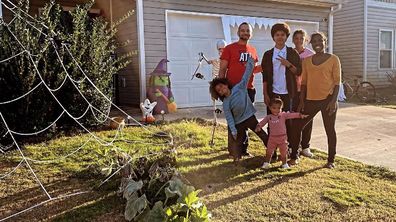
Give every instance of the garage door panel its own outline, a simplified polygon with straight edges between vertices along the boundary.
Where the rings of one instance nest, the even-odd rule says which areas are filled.
[[[167,42],[168,46],[167,57],[170,62],[168,65],[168,71],[172,73],[171,79],[174,96],[179,107],[209,106],[213,105],[208,90],[209,86],[208,82],[212,79],[211,75],[212,67],[204,62],[199,72],[204,75],[205,80],[195,78],[191,80],[192,75],[198,64],[198,53],[203,52],[208,59],[214,59],[219,57],[216,48],[216,42],[224,37],[222,23],[220,17],[174,13],[169,13],[167,17],[168,18],[167,29]],[[257,50],[260,64],[264,52],[275,46],[270,33],[270,28],[263,28],[259,29],[257,25],[253,31],[253,36],[250,42]],[[318,29],[316,24],[296,22],[288,23],[293,31],[299,28],[304,28],[309,34]],[[255,74],[256,102],[263,102],[262,79],[262,74]],[[238,41],[237,31],[237,27],[231,27],[231,38],[233,42]],[[291,36],[287,42],[287,46],[293,46]]]
[[[169,33],[176,35],[178,34],[182,34],[182,35],[186,34],[186,30],[190,29],[189,28],[189,20],[187,19],[182,19],[182,17],[186,17],[187,16],[177,15],[178,16],[170,15],[172,16],[168,16],[168,29]]]
[[[171,71],[172,74],[171,77],[172,84],[182,82],[188,82],[191,78],[191,65],[189,64],[179,64],[175,62],[171,61],[169,65],[168,66]]]
[[[192,56],[190,52],[192,51],[188,50],[185,49],[191,49],[191,40],[190,40],[187,38],[172,38],[168,40],[169,46],[168,50],[171,50],[169,59],[174,60],[186,60],[184,59],[189,58]]]
[[[191,95],[196,95],[192,97],[192,102],[195,104],[200,104],[205,105],[211,103],[211,101],[208,91],[209,93],[209,87],[203,86],[201,87],[197,87],[191,88]],[[204,94],[207,96],[202,96]]]
[[[188,107],[190,104],[191,103],[190,98],[190,92],[189,87],[185,86],[180,86],[176,87],[174,86],[173,85],[172,90],[174,97],[175,100],[178,105],[178,107]]]
[[[193,39],[192,45],[190,50],[193,54],[194,59],[196,58],[198,61],[198,54],[199,52],[203,52],[207,55],[205,52],[213,52],[215,48],[212,44],[213,44],[214,39]]]
[[[201,16],[196,16],[199,18],[191,19],[190,20],[190,25],[189,30],[192,36],[195,36],[206,37],[210,35],[213,38],[223,38],[224,34],[223,36],[222,29],[219,33],[219,27],[221,28],[222,26],[221,20],[219,18],[215,19],[213,17]]]

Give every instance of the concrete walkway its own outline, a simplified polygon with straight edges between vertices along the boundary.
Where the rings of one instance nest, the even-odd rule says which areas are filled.
[[[396,109],[390,109],[371,106],[361,106],[350,104],[340,103],[340,108],[337,114],[336,129],[338,138],[337,147],[337,154],[369,164],[374,165],[387,167],[396,171]],[[172,120],[180,118],[202,118],[212,120],[213,118],[212,107],[179,109],[177,113],[164,116],[166,120]],[[327,152],[327,140],[320,112],[315,118],[313,132],[311,142],[311,146]],[[265,105],[259,102],[256,106],[258,111],[257,118],[263,118],[265,115]],[[226,122],[223,114],[219,114],[219,122],[226,124]],[[161,119],[161,115],[156,118]]]

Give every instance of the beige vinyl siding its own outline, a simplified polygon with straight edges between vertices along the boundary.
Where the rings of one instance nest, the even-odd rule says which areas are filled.
[[[343,71],[345,76],[358,75],[363,77],[364,57],[364,0],[349,0],[344,3],[341,10],[335,13],[334,18],[334,48],[333,52],[339,57],[341,62]]]
[[[295,4],[277,3],[272,2],[248,0],[244,1],[236,0],[191,0],[187,1],[175,0],[144,0],[144,10],[146,61],[146,73],[150,73],[155,67],[161,58],[166,58],[167,54],[166,49],[166,33],[165,18],[166,10],[172,10],[192,12],[205,13],[220,14],[244,16],[261,17],[285,19],[311,21],[320,23],[320,31],[327,33],[327,22],[323,22],[328,16],[329,8],[307,6],[303,6]]]
[[[135,11],[135,13],[121,24],[118,28],[117,38],[117,42],[123,43],[129,40],[130,42],[128,45],[118,50],[118,53],[122,54],[130,52],[137,52],[138,48],[137,31],[136,6],[135,0],[112,0],[113,4],[112,8],[113,12],[113,22],[116,22],[130,11]],[[130,64],[124,69],[119,72],[119,83],[118,81],[119,89],[120,103],[123,105],[138,105],[140,102],[139,65],[138,54],[136,53],[132,58]],[[109,5],[110,0],[101,0],[104,4]],[[110,21],[110,15],[106,13],[106,18]],[[125,79],[125,88],[123,83],[123,79]]]
[[[368,65],[367,69],[368,73],[368,80],[372,82],[377,86],[381,86],[389,84],[387,81],[386,73],[391,71],[388,69],[379,69],[379,32],[381,29],[388,30],[393,30],[394,36],[396,32],[396,9],[389,9],[370,7],[368,9],[368,46]],[[393,38],[393,58],[394,64],[393,69],[396,70],[395,56],[395,36]]]

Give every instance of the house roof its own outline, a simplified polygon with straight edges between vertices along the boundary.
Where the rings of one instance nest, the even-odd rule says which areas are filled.
[[[315,6],[324,7],[329,7],[337,5],[344,2],[343,0],[270,0],[268,1],[278,2],[289,3],[303,5]]]

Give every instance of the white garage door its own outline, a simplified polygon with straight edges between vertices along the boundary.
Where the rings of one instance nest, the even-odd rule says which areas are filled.
[[[208,87],[208,83],[211,79],[211,66],[204,63],[200,71],[205,76],[205,80],[195,78],[191,80],[192,75],[198,64],[198,53],[203,52],[210,60],[218,57],[216,46],[217,39],[224,39],[221,17],[185,14],[168,12],[167,17],[167,54],[169,62],[168,69],[171,73],[172,89],[175,99],[179,107],[187,107],[210,106],[211,102]],[[253,37],[250,42],[257,50],[260,62],[264,52],[273,47],[273,42],[270,33],[270,29],[259,28],[255,26]],[[303,28],[310,33],[317,30],[317,25],[312,23],[286,22],[291,26],[292,31],[298,28]],[[256,97],[256,101],[263,102],[262,89],[262,78],[261,74],[257,74],[255,78],[255,85],[257,92]],[[231,28],[232,37],[232,41],[237,41],[237,27]],[[290,37],[288,45],[292,46]]]

